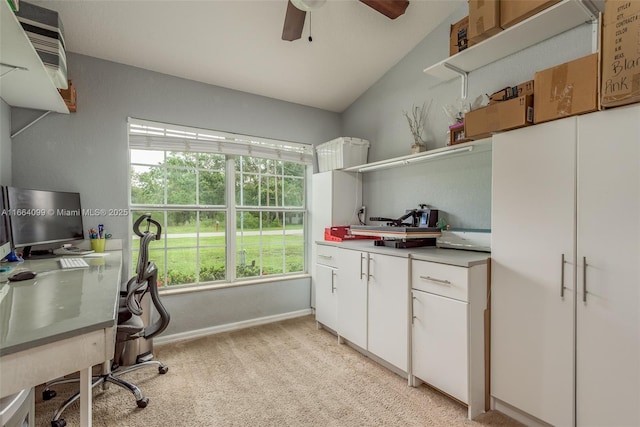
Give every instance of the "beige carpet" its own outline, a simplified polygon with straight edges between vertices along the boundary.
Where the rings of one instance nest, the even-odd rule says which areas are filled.
[[[408,387],[406,380],[389,371],[347,346],[338,344],[335,336],[323,330],[317,330],[314,318],[309,316],[157,347],[155,357],[170,366],[170,371],[161,376],[154,367],[127,374],[126,379],[133,380],[151,400],[147,409],[137,409],[132,394],[113,385],[106,391],[94,390],[93,421],[94,426],[337,426],[514,426],[519,424],[499,413],[490,412],[473,421],[467,420],[465,407],[424,386],[417,388]],[[56,406],[73,390],[73,386],[65,385],[57,388],[58,397],[48,402],[41,401],[41,387],[36,390],[36,426],[50,426],[50,418]],[[78,408],[76,403],[64,413],[68,426],[78,426]]]

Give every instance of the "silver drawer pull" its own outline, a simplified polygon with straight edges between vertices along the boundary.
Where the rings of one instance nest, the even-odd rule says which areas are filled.
[[[328,259],[332,259],[333,257],[329,255],[318,254],[318,257]]]
[[[429,276],[419,276],[421,279],[426,280],[439,284],[447,286],[451,286],[451,282],[447,280],[445,280],[433,278]]]

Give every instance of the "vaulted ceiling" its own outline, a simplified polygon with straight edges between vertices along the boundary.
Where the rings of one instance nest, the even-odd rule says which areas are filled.
[[[432,30],[467,0],[411,0],[405,14],[393,21],[356,0],[330,0],[316,10],[307,13],[302,39],[291,42],[281,40],[287,0],[171,1],[139,0],[117,1],[73,0],[30,0],[36,4],[59,11],[64,26],[67,51],[78,53],[206,83],[337,112],[344,110],[422,40]]]

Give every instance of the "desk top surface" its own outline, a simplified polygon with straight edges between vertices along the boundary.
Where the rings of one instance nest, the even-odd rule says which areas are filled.
[[[59,257],[8,264],[14,266],[10,272],[0,274],[0,356],[14,353],[100,329],[113,326],[116,320],[119,296],[122,262],[122,251],[109,251],[107,256],[99,258],[84,258],[90,267],[78,269],[61,269],[58,261]],[[21,269],[31,270],[39,273],[33,279],[17,282],[8,282],[7,277]]]

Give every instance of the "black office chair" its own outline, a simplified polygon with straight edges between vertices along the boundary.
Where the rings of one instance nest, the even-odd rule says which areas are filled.
[[[148,405],[149,399],[145,397],[137,386],[118,377],[124,374],[147,366],[156,365],[160,374],[165,374],[169,368],[157,360],[146,360],[154,357],[148,354],[144,359],[130,366],[123,367],[125,350],[128,342],[141,338],[150,339],[164,331],[169,324],[170,316],[160,300],[157,285],[157,267],[153,262],[148,260],[148,247],[151,241],[161,239],[161,225],[148,214],[144,214],[134,223],[133,230],[140,238],[140,248],[136,271],[136,275],[129,280],[126,286],[126,290],[120,292],[120,300],[116,334],[115,350],[110,372],[94,377],[92,381],[92,388],[100,384],[113,383],[132,392],[139,408],[144,408]],[[145,327],[141,316],[143,312],[141,301],[148,292],[159,317],[155,322]],[[66,421],[60,417],[66,408],[79,398],[78,392],[65,401],[55,412],[51,422],[52,427],[66,427]],[[78,381],[78,379],[58,379],[46,384],[42,394],[44,400],[51,400],[57,393],[49,388],[55,384],[59,384]],[[140,232],[140,226],[146,219],[147,227],[145,232]],[[156,227],[155,233],[150,231],[151,224]]]

